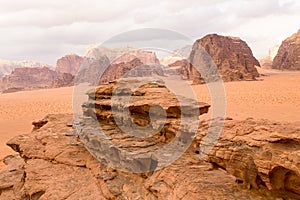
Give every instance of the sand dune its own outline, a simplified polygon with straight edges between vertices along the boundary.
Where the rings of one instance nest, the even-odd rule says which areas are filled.
[[[264,118],[279,121],[299,121],[300,107],[300,74],[283,73],[283,74],[277,72],[275,76],[265,76],[263,81],[239,82],[232,82],[224,83],[226,92],[227,108],[226,107],[227,116],[236,119],[244,119],[250,117],[259,119]],[[72,86],[67,88],[49,89],[43,90],[27,91],[5,94],[0,94],[0,158],[13,152],[10,148],[5,145],[9,139],[16,135],[30,132],[32,127],[31,122],[41,118],[50,113],[72,113]],[[194,88],[200,101],[210,102],[210,97],[207,92],[207,88],[203,85],[197,85],[192,87]]]

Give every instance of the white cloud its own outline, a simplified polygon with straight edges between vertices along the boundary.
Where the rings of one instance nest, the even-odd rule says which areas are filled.
[[[299,1],[268,0],[264,1],[258,0],[229,0],[225,1],[221,0],[208,1],[180,0],[176,1],[170,0],[163,1],[159,0],[146,1],[132,0],[112,0],[108,1],[96,0],[75,0],[71,1],[63,0],[46,0],[42,1],[38,0],[0,0],[0,58],[7,59],[28,59],[41,60],[52,63],[59,57],[69,52],[84,54],[86,46],[90,44],[98,44],[116,34],[137,28],[150,27],[171,29],[187,35],[195,39],[199,38],[209,33],[216,33],[228,35],[239,36],[247,42],[256,56],[261,57],[267,54],[269,48],[295,32],[300,28],[299,20],[300,16],[300,5]]]

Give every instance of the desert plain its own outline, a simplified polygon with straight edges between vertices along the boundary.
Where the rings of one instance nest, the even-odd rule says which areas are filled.
[[[224,85],[226,96],[226,116],[235,119],[245,119],[251,117],[257,119],[269,119],[274,121],[287,122],[292,122],[299,121],[300,107],[300,72],[286,72],[271,70],[265,70],[259,69],[260,73],[265,74],[256,81],[247,81],[225,82]],[[64,88],[45,89],[29,91],[24,91],[12,93],[0,94],[0,159],[2,159],[7,155],[16,153],[5,144],[9,139],[20,134],[29,133],[32,128],[32,121],[38,120],[49,114],[68,113],[72,113],[72,101],[73,87],[62,87]],[[199,101],[210,103],[211,99],[207,89],[205,85],[192,85]]]

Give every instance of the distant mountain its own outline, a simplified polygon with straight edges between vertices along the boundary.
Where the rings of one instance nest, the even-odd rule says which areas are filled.
[[[0,78],[11,73],[14,69],[18,68],[29,67],[43,67],[54,68],[50,65],[42,62],[34,61],[19,61],[1,60],[0,58]]]
[[[88,50],[85,56],[96,60],[104,56],[106,56],[112,64],[118,64],[124,62],[124,63],[129,62],[137,58],[142,62],[145,64],[149,65],[154,64],[159,64],[159,61],[155,53],[156,52],[149,51],[147,50],[137,49],[130,47],[125,47],[111,48],[99,46],[93,46],[89,48],[88,49]]]
[[[68,73],[74,76],[76,75],[82,63],[85,58],[85,57],[80,56],[75,54],[68,54],[57,60],[55,68],[56,71],[62,73]]]
[[[88,50],[77,75],[75,79],[75,84],[86,82],[90,83],[94,85],[105,82],[120,78],[131,70],[138,66],[141,67],[138,73],[142,73],[142,75],[153,73],[160,73],[157,65],[160,65],[159,61],[154,52],[128,47],[111,48],[99,46],[91,46]],[[154,71],[150,72],[147,66],[153,66]]]
[[[275,46],[269,49],[269,53],[267,57],[266,55],[266,57],[259,60],[261,67],[267,69],[271,69],[272,67],[273,60],[277,53],[279,49],[279,45],[275,45]]]
[[[300,70],[300,30],[298,30],[298,32],[289,37],[282,42],[279,48],[278,52],[273,61],[272,66],[273,69],[286,70]]]
[[[74,80],[74,76],[68,73],[60,73],[53,70],[47,67],[23,67],[21,68],[17,68],[12,71],[11,74],[3,76],[0,80],[0,92],[5,92],[3,93],[25,90],[40,89],[47,88],[60,87],[69,86],[73,85]]]

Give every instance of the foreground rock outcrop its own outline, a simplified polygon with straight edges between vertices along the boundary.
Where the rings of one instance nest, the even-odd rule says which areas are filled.
[[[67,133],[73,129],[65,124],[72,120],[72,115],[49,115],[43,120],[48,122],[40,128],[29,134],[18,136],[8,142],[11,147],[21,155],[19,156],[9,156],[4,159],[6,165],[0,172],[0,199],[134,199],[138,198],[143,199],[245,199],[299,199],[299,152],[293,138],[297,130],[294,124],[290,124],[292,135],[287,134],[274,137],[281,128],[287,124],[277,124],[267,121],[248,120],[244,121],[226,121],[221,139],[207,159],[214,165],[198,158],[199,151],[193,146],[197,144],[197,139],[191,148],[175,162],[165,168],[156,171],[152,174],[137,174],[124,172],[108,167],[97,160],[88,152],[81,142],[72,139]],[[260,140],[246,141],[254,136],[263,138]],[[248,127],[258,127],[250,134]],[[220,168],[226,169],[233,177]],[[196,139],[203,136],[199,135]],[[267,187],[271,189],[270,193]]]
[[[199,115],[207,113],[210,106],[205,103],[200,103],[184,97],[180,97],[180,102],[173,93],[169,91],[161,80],[152,78],[127,78],[101,85],[88,93],[89,97],[89,101],[83,105],[83,109],[84,115],[89,118],[82,120],[81,131],[79,134],[81,140],[92,154],[96,157],[111,166],[121,168],[126,171],[138,173],[151,172],[157,168],[161,168],[173,158],[167,159],[168,155],[173,154],[174,159],[188,147],[198,126],[193,126],[193,123],[197,122]],[[169,147],[164,149],[162,152],[156,150],[170,143]],[[109,135],[109,141],[104,135]],[[182,143],[182,145],[176,146],[177,143]],[[99,134],[90,134],[91,132]]]
[[[279,48],[278,52],[273,61],[272,67],[273,69],[286,70],[300,70],[300,29],[298,32],[289,37],[283,41]]]
[[[300,199],[300,123],[279,123],[266,120],[255,120],[251,118],[244,121],[227,121],[224,126],[224,130],[220,138],[212,150],[208,155],[207,159],[210,163],[214,163],[236,177],[238,182],[249,188],[260,188],[265,187],[273,193],[288,199]],[[195,145],[200,142],[194,141]],[[205,128],[205,124],[202,128]]]
[[[259,76],[255,66],[260,66],[258,60],[253,56],[252,52],[247,43],[239,38],[226,36],[222,36],[215,34],[210,34],[196,41],[193,46],[191,54],[189,59],[192,64],[201,64],[197,62],[197,56],[200,56],[200,54],[195,53],[202,48],[209,54],[212,60],[216,66],[224,82],[225,81],[252,80]],[[212,67],[210,65],[200,66],[206,68]],[[214,76],[215,71],[212,70],[210,76]],[[201,76],[194,73],[196,78]],[[192,74],[192,72],[189,73]],[[197,82],[197,80],[194,81]]]

